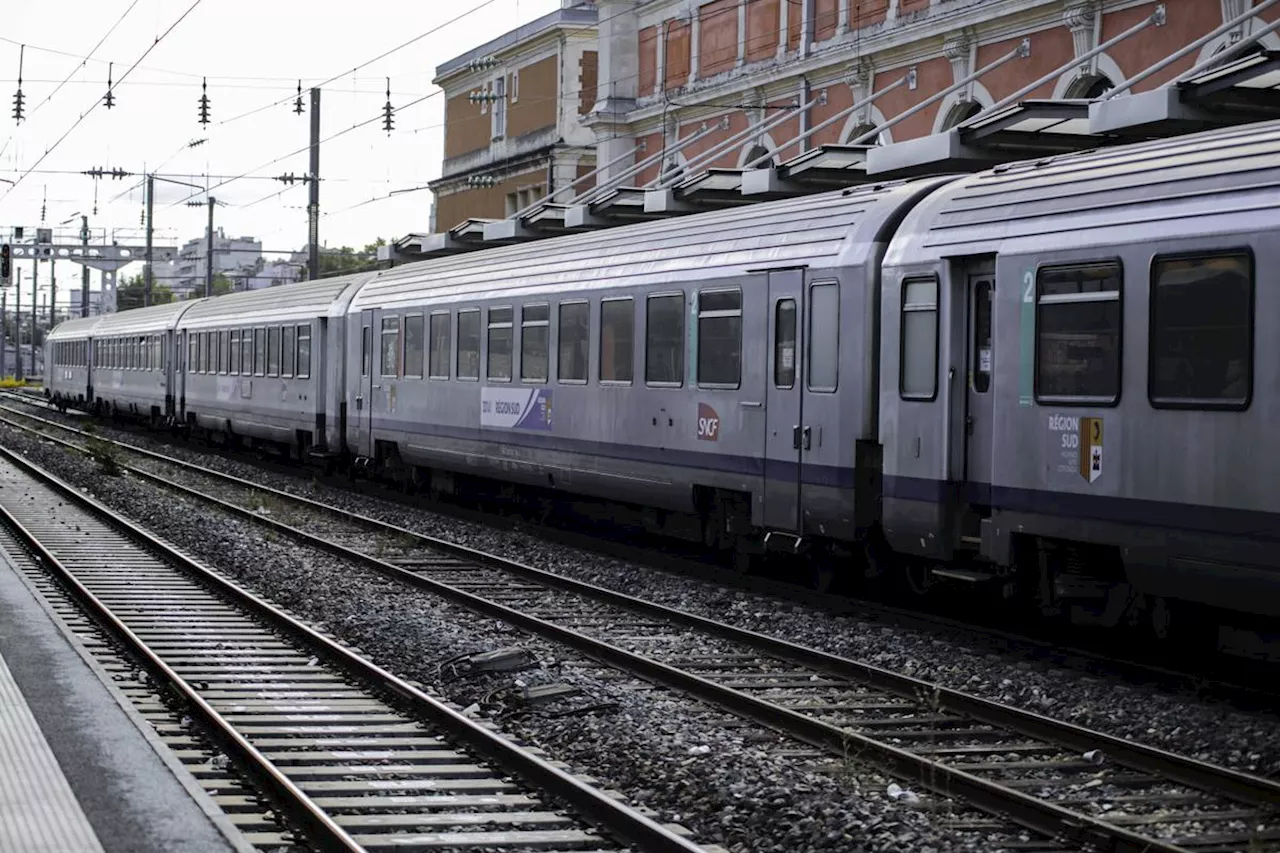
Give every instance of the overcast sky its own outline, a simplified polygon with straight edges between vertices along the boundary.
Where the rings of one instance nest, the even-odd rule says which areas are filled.
[[[443,98],[431,82],[436,65],[560,6],[559,0],[367,0],[351,5],[298,0],[201,0],[118,86],[113,110],[100,103],[76,125],[107,89],[108,61],[116,82],[190,6],[194,0],[3,0],[0,34],[0,179],[21,180],[17,186],[0,181],[0,235],[7,239],[10,225],[38,226],[47,193],[45,225],[54,227],[76,214],[89,212],[92,232],[140,245],[143,196],[136,178],[94,180],[78,173],[96,167],[156,171],[204,187],[207,175],[233,177],[252,171],[252,176],[214,188],[213,195],[228,206],[217,208],[214,221],[231,235],[258,237],[266,250],[302,248],[307,239],[305,185],[286,186],[263,178],[309,170],[306,151],[268,163],[308,144],[309,116],[292,113],[298,77],[306,88],[339,76],[322,88],[322,138],[369,119],[379,120],[321,145],[321,243],[354,246],[428,229],[431,192],[424,190],[345,210],[394,190],[421,186],[441,172]],[[178,203],[198,190],[156,182],[156,242],[178,243],[203,235],[206,210]],[[393,107],[436,93],[397,114],[390,138],[382,129],[380,117],[389,75]],[[27,119],[17,126],[12,115],[21,43],[27,44],[22,72]],[[346,71],[436,27],[438,31],[352,75]],[[207,76],[212,120],[206,129],[197,121],[201,79]],[[287,102],[234,121],[230,119],[284,98]],[[68,237],[79,231],[77,222],[62,227]],[[209,140],[196,148],[183,147],[201,137]]]

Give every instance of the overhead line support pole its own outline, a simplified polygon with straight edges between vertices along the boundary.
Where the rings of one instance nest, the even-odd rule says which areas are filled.
[[[320,88],[310,89],[310,176],[308,209],[309,233],[308,278],[313,281],[319,277],[319,191],[320,169]]]
[[[206,298],[212,296],[213,284],[213,271],[214,241],[213,222],[215,199],[211,194],[208,198],[208,221],[205,293]]]
[[[87,263],[82,263],[81,317],[89,316],[90,300],[89,296],[90,276],[90,269]],[[87,259],[88,255],[87,249],[89,240],[89,231],[87,221],[87,216],[82,215],[81,241],[85,251],[82,256]]]
[[[148,173],[145,186],[146,200],[145,264],[144,275],[144,307],[152,305],[154,276],[153,267],[153,222],[154,200],[154,177]]]

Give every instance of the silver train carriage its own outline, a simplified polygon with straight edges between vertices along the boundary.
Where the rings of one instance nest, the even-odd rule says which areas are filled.
[[[709,545],[736,539],[858,544],[881,534],[899,554],[940,560],[967,556],[966,569],[928,568],[924,574],[975,580],[1010,574],[1026,578],[1046,610],[1073,605],[1106,622],[1142,592],[1156,604],[1190,601],[1273,616],[1280,612],[1280,456],[1270,424],[1280,412],[1280,343],[1269,333],[1280,295],[1257,284],[1256,270],[1274,268],[1280,177],[1280,121],[1003,166],[978,174],[896,182],[565,237],[407,265],[382,272],[197,301],[175,317],[173,364],[194,360],[197,368],[169,378],[175,419],[411,471],[445,490],[462,474],[608,498],[695,520]],[[71,321],[51,334],[51,342],[82,342],[106,331],[90,321]],[[74,402],[88,390],[75,370],[53,372],[53,395]],[[297,377],[299,330],[309,328],[310,376]],[[100,397],[93,342],[88,346],[92,395]]]

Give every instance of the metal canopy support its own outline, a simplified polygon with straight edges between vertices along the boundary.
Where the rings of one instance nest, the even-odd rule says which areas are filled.
[[[1163,136],[1247,123],[1280,116],[1280,52],[1267,51],[1261,54],[1250,55],[1172,85],[1111,101],[1098,101],[1090,104],[1090,124],[1093,131],[1135,137]]]
[[[1217,65],[1225,64],[1222,56],[1216,55],[1208,58],[1195,65],[1172,80],[1165,83],[1163,87],[1170,87],[1183,83]],[[1231,47],[1231,52],[1236,53],[1242,48],[1257,42],[1264,36],[1280,28],[1280,17],[1277,20],[1252,33]]]
[[[727,117],[713,126],[704,124],[694,133],[682,140],[678,140],[674,146],[656,152],[618,175],[595,187],[588,189],[568,202],[569,206],[590,203],[606,192],[620,185],[626,179],[642,171],[669,154],[676,153],[710,133],[717,127],[727,128]]]
[[[821,101],[825,95],[821,95],[800,106],[795,104],[771,118],[762,120],[729,137],[676,169],[672,174],[664,176],[660,173],[658,177],[643,187],[646,189],[669,187],[677,177],[707,163],[712,162],[728,150],[750,136],[764,133],[792,117],[797,111],[803,112]]]
[[[1259,4],[1250,8],[1206,34],[1198,38],[1146,69],[1120,83],[1114,88],[1100,96],[1099,102],[1110,101],[1123,92],[1127,91],[1137,84],[1145,80],[1221,35],[1239,26],[1246,21],[1280,2],[1280,0],[1263,0]]]
[[[857,110],[872,103],[881,96],[915,79],[917,69],[911,68],[908,73],[893,83],[829,117],[822,122],[749,162],[744,165],[743,169],[752,169],[758,164],[773,157],[783,150],[807,139],[814,134],[820,131],[851,114]]]
[[[583,182],[593,178],[605,170],[611,168],[637,152],[643,152],[647,144],[642,140],[621,155],[578,178],[565,187],[556,190],[547,196],[532,203],[508,216],[508,220],[518,219],[541,206],[552,203],[555,196],[565,191],[573,189]]]
[[[957,129],[968,127],[988,116],[1016,102],[1046,83],[1055,80],[1072,68],[1101,54],[1123,41],[1153,25],[1162,27],[1166,21],[1166,9],[1164,4],[1158,4],[1152,14],[1134,26],[1079,56],[1074,58],[1038,79],[1000,100],[957,125]]]
[[[963,87],[1016,58],[1027,58],[1030,54],[1030,38],[1025,38],[1017,47],[996,60],[955,82],[950,86],[941,90],[923,101],[890,119],[849,143],[855,145],[870,141],[884,131],[893,127]],[[889,149],[894,146],[884,146]]]

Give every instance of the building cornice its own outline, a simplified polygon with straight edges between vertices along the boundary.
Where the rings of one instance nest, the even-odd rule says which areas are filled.
[[[470,61],[505,54],[543,34],[553,34],[555,30],[595,29],[598,15],[594,5],[557,10],[474,48],[437,66],[433,82],[437,84],[458,72],[465,72]]]

